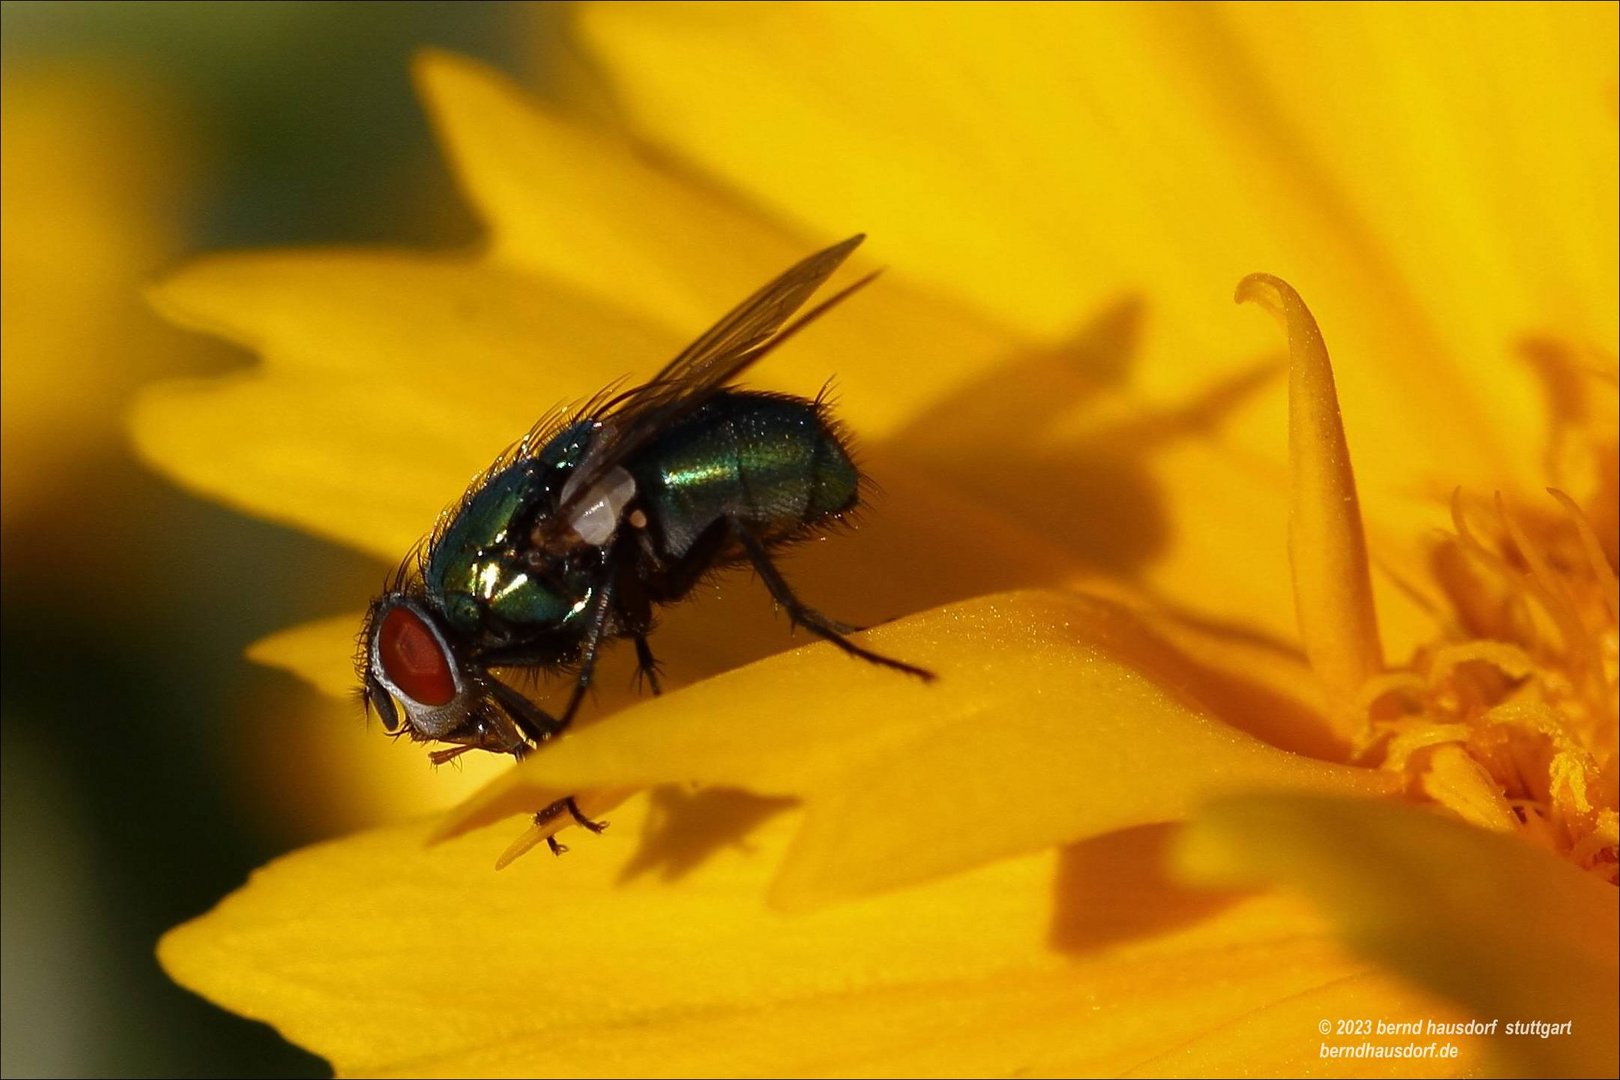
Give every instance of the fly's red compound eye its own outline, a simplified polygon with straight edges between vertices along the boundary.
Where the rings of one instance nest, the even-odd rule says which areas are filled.
[[[454,699],[456,689],[449,658],[433,632],[418,614],[406,607],[397,605],[387,612],[378,631],[377,656],[383,671],[398,689],[417,703],[432,707],[447,705]]]

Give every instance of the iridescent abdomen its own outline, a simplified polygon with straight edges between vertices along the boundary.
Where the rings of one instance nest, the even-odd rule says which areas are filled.
[[[838,435],[817,402],[774,394],[725,391],[651,442],[628,464],[664,553],[679,559],[715,522],[728,518],[750,526],[762,540],[779,540],[853,508],[858,500],[860,475]]]

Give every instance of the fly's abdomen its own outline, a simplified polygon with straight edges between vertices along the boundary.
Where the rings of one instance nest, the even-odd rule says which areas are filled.
[[[647,510],[670,556],[681,557],[714,522],[729,518],[745,523],[767,540],[781,539],[819,521],[852,509],[858,501],[859,473],[838,436],[816,402],[777,395],[726,391],[665,433],[638,455],[633,470]]]

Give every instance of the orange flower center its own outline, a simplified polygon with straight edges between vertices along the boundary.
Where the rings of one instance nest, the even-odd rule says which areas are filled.
[[[1363,696],[1367,722],[1361,759],[1406,776],[1411,794],[1434,801],[1478,825],[1522,834],[1615,884],[1620,836],[1616,791],[1617,673],[1617,586],[1613,560],[1579,504],[1556,489],[1545,511],[1511,514],[1498,496],[1494,505],[1471,504],[1459,493],[1453,502],[1454,530],[1432,552],[1433,573],[1446,599],[1437,612],[1447,629],[1442,639],[1419,650],[1410,663],[1372,680]]]

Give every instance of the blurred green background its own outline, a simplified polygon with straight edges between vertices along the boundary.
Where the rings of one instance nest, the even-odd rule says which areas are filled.
[[[140,301],[141,285],[200,251],[317,244],[467,245],[477,238],[410,87],[409,60],[430,44],[484,58],[543,93],[571,63],[563,6],[486,3],[4,3],[4,216],[3,680],[3,947],[1,1073],[17,1075],[325,1075],[325,1063],[171,985],[152,951],[162,931],[205,910],[273,855],[354,824],[322,813],[323,793],[298,791],[299,740],[274,731],[279,709],[307,708],[308,693],[242,659],[245,645],[291,623],[357,606],[351,583],[382,568],[304,537],[187,496],[134,460],[121,424],[132,392],[150,379],[216,372],[251,362],[249,356],[166,327]]]

